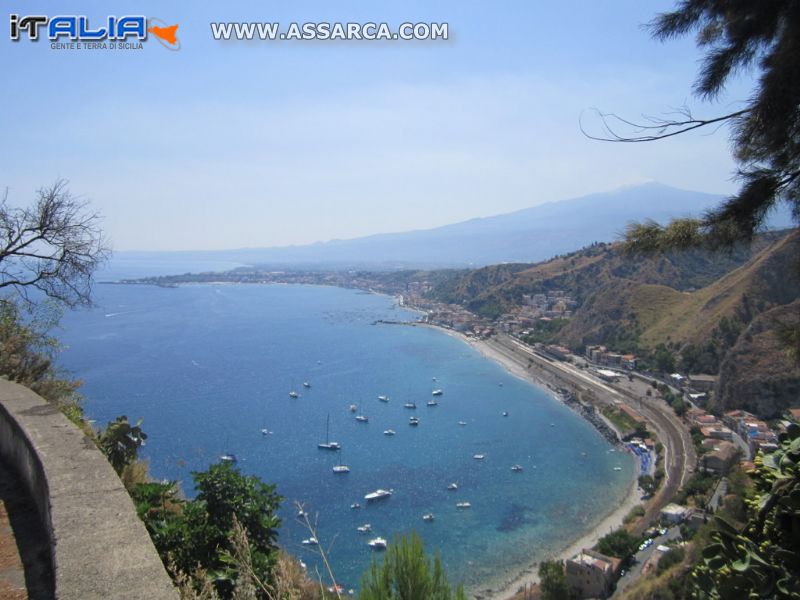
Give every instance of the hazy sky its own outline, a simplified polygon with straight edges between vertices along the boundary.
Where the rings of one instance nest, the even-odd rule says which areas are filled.
[[[116,249],[213,249],[295,244],[381,232],[425,228],[651,180],[689,189],[725,193],[734,189],[726,132],[686,136],[654,144],[611,144],[592,141],[581,135],[578,123],[581,112],[594,106],[634,118],[643,113],[658,114],[687,102],[702,116],[728,110],[748,95],[742,83],[715,104],[703,104],[690,95],[699,55],[691,38],[658,44],[640,26],[673,3],[635,0],[538,1],[274,0],[256,2],[93,2],[5,4],[0,64],[4,77],[0,123],[0,186],[8,188],[11,203],[28,203],[37,188],[60,177],[69,179],[72,191],[91,200],[105,217],[104,226]],[[7,18],[9,14],[84,14],[100,22],[108,15],[143,14],[178,24],[182,50],[172,53],[150,39],[141,51],[53,50],[47,41],[10,43]],[[378,42],[328,41],[214,42],[209,21],[274,21],[449,22],[450,41]]]

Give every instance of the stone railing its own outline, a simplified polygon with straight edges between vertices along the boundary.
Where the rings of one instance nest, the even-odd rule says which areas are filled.
[[[131,499],[114,470],[93,443],[52,405],[25,387],[0,379],[0,456],[7,465],[16,471],[36,504],[43,526],[49,537],[55,593],[58,600],[80,600],[137,598],[177,600],[177,594],[141,520],[137,516]]]

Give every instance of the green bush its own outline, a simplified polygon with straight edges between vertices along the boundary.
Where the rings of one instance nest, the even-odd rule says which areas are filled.
[[[275,486],[265,484],[257,477],[244,475],[229,463],[211,465],[207,471],[193,472],[192,476],[198,493],[194,500],[184,501],[179,498],[175,484],[151,483],[137,485],[132,493],[139,514],[144,521],[158,551],[165,563],[171,565],[175,572],[191,578],[199,568],[211,577],[217,593],[223,598],[231,598],[240,575],[237,563],[230,558],[236,551],[233,545],[238,524],[246,531],[250,564],[246,566],[265,587],[271,580],[272,568],[277,558],[276,535],[280,522],[276,513],[282,499],[275,491]],[[258,597],[266,597],[266,592],[262,590],[257,593]]]
[[[625,560],[632,556],[636,552],[641,541],[639,538],[632,535],[624,529],[620,528],[600,538],[596,547],[597,551],[605,555],[619,558]]]
[[[658,561],[657,566],[657,575],[659,575],[673,566],[682,562],[685,557],[685,550],[681,547],[675,547],[664,553]]]
[[[381,566],[373,559],[370,569],[362,578],[359,600],[467,600],[463,590],[460,586],[453,592],[442,567],[438,554],[432,562],[426,557],[422,541],[416,533],[412,532],[409,536],[405,536],[390,544]]]
[[[540,581],[541,600],[571,600],[579,597],[576,591],[568,586],[564,569],[564,565],[562,561],[550,561],[546,560],[540,563],[538,572]]]

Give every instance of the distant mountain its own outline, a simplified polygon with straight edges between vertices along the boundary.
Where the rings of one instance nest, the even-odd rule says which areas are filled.
[[[619,237],[629,222],[650,218],[663,223],[674,217],[697,216],[721,201],[722,196],[678,189],[656,183],[649,183],[605,193],[599,193],[573,199],[543,204],[510,213],[475,219],[431,229],[373,235],[361,238],[315,243],[311,245],[215,251],[157,253],[120,252],[119,257],[144,261],[149,259],[205,262],[216,261],[279,266],[388,268],[409,267],[473,267],[508,262],[538,262],[560,254],[574,251],[595,241],[611,241]],[[779,218],[779,226],[789,226],[788,218]]]

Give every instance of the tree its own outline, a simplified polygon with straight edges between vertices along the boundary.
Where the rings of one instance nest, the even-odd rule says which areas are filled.
[[[30,291],[34,289],[69,307],[91,303],[91,286],[93,274],[109,256],[109,251],[99,226],[100,215],[89,210],[88,203],[71,196],[65,180],[59,180],[50,186],[39,189],[33,206],[25,208],[9,207],[7,190],[0,202],[0,289],[16,290],[22,297],[28,299]]]
[[[674,371],[675,367],[675,362],[673,354],[669,351],[663,343],[655,347],[654,359],[657,370],[666,373],[670,373]]]
[[[606,131],[602,136],[588,136],[608,141],[641,142],[657,140],[705,127],[729,123],[734,158],[738,164],[737,176],[742,185],[737,193],[699,219],[679,219],[663,227],[651,221],[631,225],[627,232],[627,247],[634,251],[648,251],[697,246],[728,247],[738,242],[750,240],[763,224],[771,208],[782,201],[790,205],[795,222],[800,222],[800,42],[800,5],[794,0],[775,0],[748,2],[737,0],[681,0],[674,11],[661,14],[649,26],[656,39],[665,40],[697,31],[697,43],[705,52],[694,92],[702,99],[716,99],[733,75],[749,68],[758,74],[753,93],[738,110],[712,118],[695,118],[687,108],[680,109],[678,118],[650,119],[645,123],[635,123],[612,114],[601,114]],[[616,132],[619,126],[634,129],[631,135]]]
[[[623,528],[620,528],[600,538],[596,547],[597,551],[608,556],[616,557],[625,560],[634,554],[639,546],[640,540],[632,535]]]
[[[0,303],[0,376],[29,388],[49,401],[58,404],[60,408],[71,407],[79,417],[78,399],[75,393],[80,383],[62,377],[53,364],[53,356],[58,348],[58,342],[48,334],[58,320],[58,311],[47,305],[35,306],[21,306],[19,302],[9,299]]]
[[[194,500],[184,501],[178,497],[175,483],[147,483],[137,485],[132,493],[139,515],[144,521],[162,560],[173,568],[175,576],[192,577],[199,571],[212,580],[216,591],[222,598],[231,598],[243,578],[254,579],[258,582],[256,597],[265,598],[272,579],[273,568],[278,556],[276,541],[280,521],[276,513],[282,498],[275,492],[275,486],[264,484],[258,477],[244,475],[229,463],[222,462],[211,466],[205,471],[191,473],[198,493]],[[241,563],[231,559],[240,553],[235,542],[246,535],[247,556],[246,573],[240,573]]]
[[[116,418],[114,422],[109,423],[105,430],[98,435],[98,445],[118,474],[121,474],[124,467],[136,461],[138,457],[138,450],[148,436],[141,430],[141,419],[134,425],[130,424],[127,417],[123,415]]]
[[[540,583],[541,600],[571,600],[578,597],[574,590],[569,586],[566,578],[563,561],[551,561],[545,560],[540,563],[538,572]]]
[[[409,536],[405,536],[390,544],[380,567],[374,559],[370,568],[362,578],[359,600],[467,600],[461,585],[453,592],[442,567],[440,557],[436,556],[432,563],[426,556],[421,538],[413,531]]]
[[[657,488],[657,484],[655,480],[652,476],[648,474],[643,474],[638,479],[638,484],[641,489],[648,495],[652,495]]]

